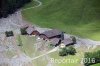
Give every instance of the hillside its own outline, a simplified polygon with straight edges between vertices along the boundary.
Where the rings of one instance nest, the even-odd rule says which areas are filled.
[[[91,39],[96,40],[100,40],[100,15],[99,17],[100,13],[100,0],[40,0],[43,4],[40,6],[36,8],[29,9],[24,11],[22,11],[23,18],[27,20],[28,21],[32,22],[34,24],[44,27],[51,28],[55,28],[60,29],[66,32],[67,33],[79,36],[80,37],[88,38]]]

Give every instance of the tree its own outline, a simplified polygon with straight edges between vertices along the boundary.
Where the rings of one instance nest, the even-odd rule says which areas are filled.
[[[69,37],[72,38],[73,44],[76,44],[76,38],[73,36]]]
[[[69,49],[67,50],[69,55],[75,55],[76,51],[76,49],[71,46],[67,48]]]
[[[21,28],[20,30],[22,35],[26,35],[27,34],[26,29],[27,28]]]
[[[84,61],[83,62],[85,66],[89,66],[97,63],[100,63],[100,50],[99,50],[95,52],[86,52],[84,55],[84,59],[87,59]]]
[[[59,52],[59,56],[67,56],[68,55],[67,48],[62,48]]]
[[[9,15],[7,14],[12,14],[13,13],[18,9],[25,5],[27,3],[31,2],[31,0],[0,0],[0,18],[3,17],[7,17]]]
[[[71,46],[63,48],[61,48],[59,52],[59,56],[64,56],[71,55],[75,55],[76,51],[76,49]]]

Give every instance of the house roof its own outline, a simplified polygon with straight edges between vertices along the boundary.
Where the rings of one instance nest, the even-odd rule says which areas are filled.
[[[73,42],[71,38],[67,38],[63,40],[62,39],[62,43],[66,45],[72,44]]]
[[[27,33],[30,34],[34,31],[37,31],[33,28],[35,27],[28,27],[26,30]]]
[[[58,44],[60,40],[59,38],[54,38],[49,41],[54,45]]]
[[[43,34],[47,36],[47,37],[51,37],[56,36],[62,34],[62,32],[56,29],[54,29],[52,30],[46,31],[41,34]]]
[[[28,28],[30,26],[28,25],[25,25],[21,26],[21,28]]]

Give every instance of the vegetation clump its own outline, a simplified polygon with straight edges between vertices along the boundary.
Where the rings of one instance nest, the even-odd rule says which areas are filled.
[[[85,66],[89,66],[95,64],[100,63],[100,50],[99,50],[95,52],[86,52],[84,56],[84,61],[83,61]]]
[[[18,46],[23,46],[22,41],[20,35],[18,37]]]
[[[14,36],[13,31],[6,31],[5,33],[6,37]]]
[[[21,31],[21,35],[26,35],[27,34],[26,29],[27,28],[21,28],[20,31]]]
[[[76,51],[76,49],[74,47],[70,46],[69,47],[61,48],[61,50],[59,52],[59,56],[64,56],[71,55],[75,55]]]
[[[0,18],[3,17],[7,17],[9,15],[7,14],[12,14],[13,13],[24,5],[29,2],[31,2],[31,0],[0,0]]]

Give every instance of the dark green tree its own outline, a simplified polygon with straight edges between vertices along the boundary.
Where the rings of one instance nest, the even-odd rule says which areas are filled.
[[[75,55],[76,51],[76,49],[71,46],[67,48],[69,49],[67,51],[69,55]]]
[[[84,60],[85,59],[87,60],[83,61],[85,66],[89,66],[97,63],[100,63],[100,50],[99,50],[95,52],[86,52],[84,56]]]
[[[67,48],[61,48],[61,50],[59,52],[59,56],[67,56],[68,54]]]
[[[76,51],[76,49],[71,46],[63,48],[61,48],[59,52],[59,56],[64,56],[71,55],[75,55]]]
[[[13,13],[20,8],[26,4],[27,3],[32,1],[30,0],[0,0],[0,18],[3,17],[7,17],[9,15],[7,14],[12,14]]]

